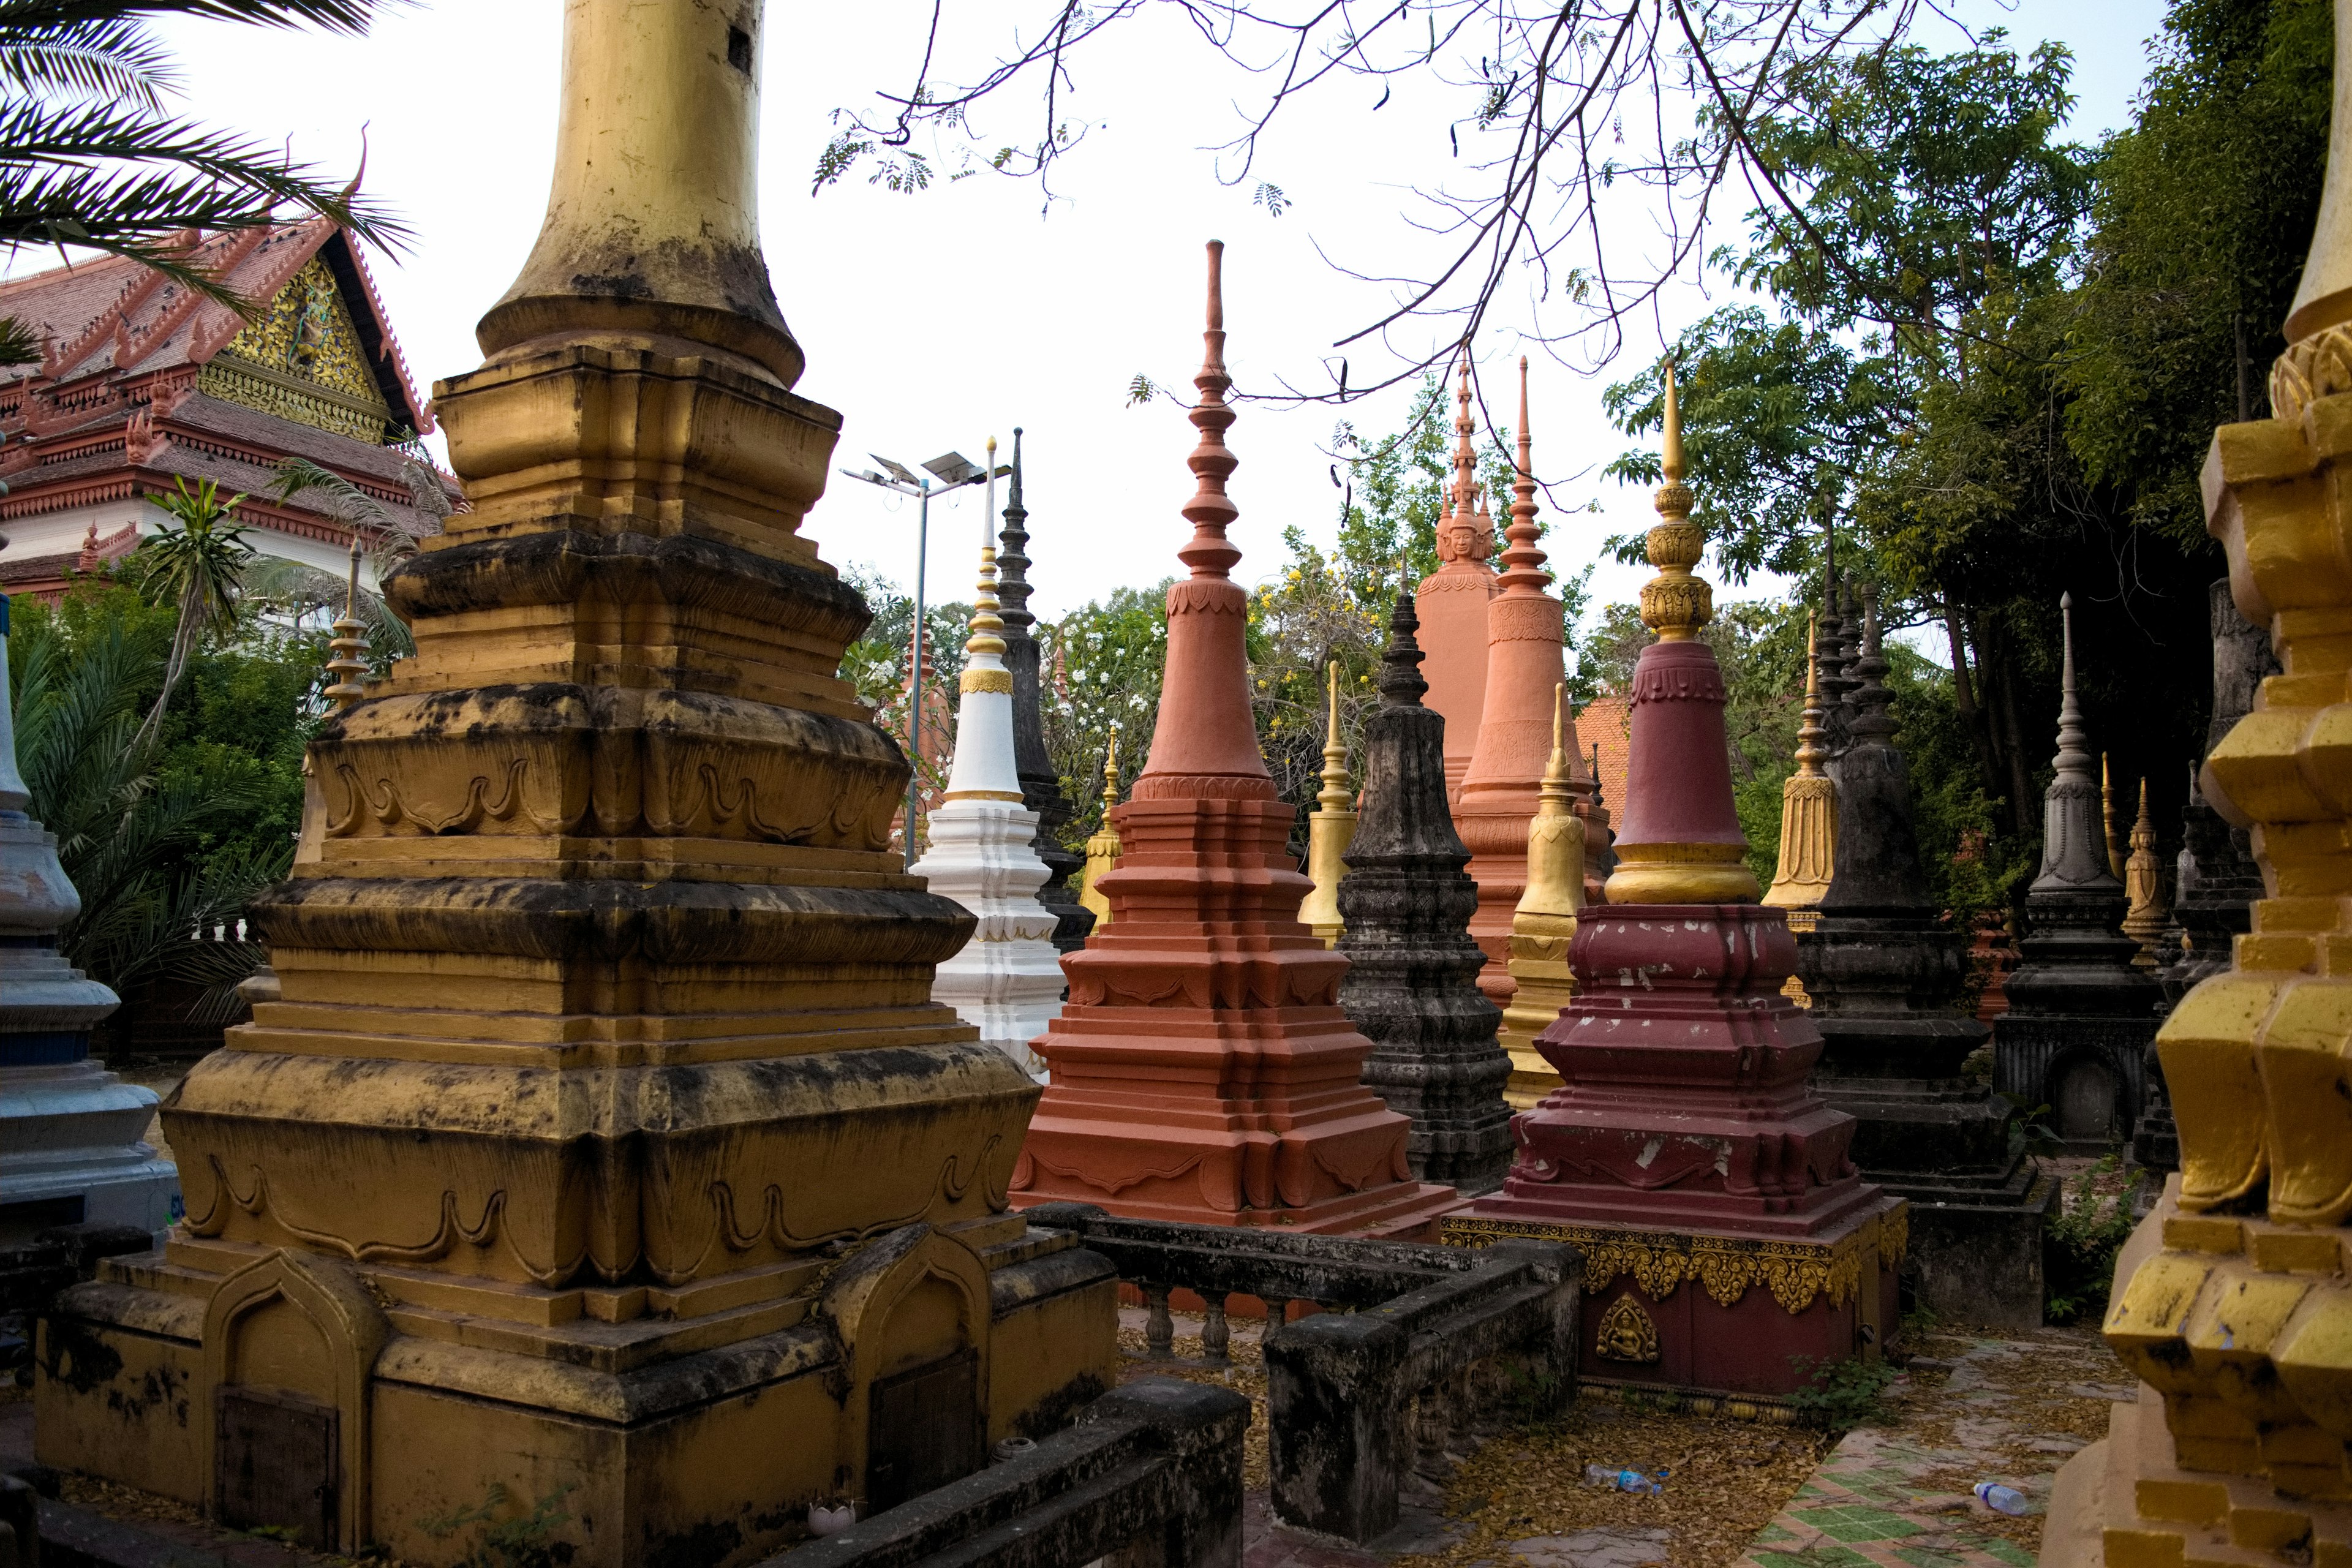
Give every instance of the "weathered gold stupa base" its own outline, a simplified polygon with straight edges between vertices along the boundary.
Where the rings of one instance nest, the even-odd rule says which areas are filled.
[[[810,1502],[877,1496],[892,1482],[860,1467],[879,1422],[932,1424],[975,1394],[986,1421],[972,1444],[1044,1433],[1118,1378],[1111,1270],[1068,1237],[1031,1231],[1018,1216],[993,1215],[943,1226],[903,1226],[843,1262],[822,1255],[742,1269],[677,1287],[545,1287],[177,1234],[163,1252],[107,1261],[97,1281],[72,1289],[46,1327],[37,1413],[42,1462],[104,1477],[232,1519],[257,1502],[250,1489],[322,1487],[310,1541],[381,1545],[403,1562],[448,1562],[473,1550],[474,1530],[436,1527],[473,1511],[497,1521],[552,1508],[551,1543],[573,1546],[577,1563],[748,1562],[803,1538]],[[333,1472],[309,1475],[261,1436],[289,1417],[332,1437]]]
[[[908,764],[837,672],[870,613],[796,529],[822,491],[842,416],[789,389],[802,363],[758,256],[755,165],[760,6],[569,0],[558,170],[544,229],[521,279],[477,331],[489,362],[436,386],[436,405],[470,504],[385,581],[417,651],[320,725],[296,875],[254,904],[280,985],[163,1107],[188,1205],[170,1244],[68,1292],[43,1330],[37,1396],[38,1458],[193,1503],[226,1526],[285,1530],[305,1545],[446,1568],[488,1560],[487,1531],[520,1528],[572,1568],[733,1568],[801,1539],[814,1503],[884,1509],[981,1468],[993,1440],[1050,1432],[1117,1378],[1115,1279],[1110,1264],[1007,1213],[1007,1190],[1038,1086],[932,996],[934,971],[971,936],[973,918],[906,873],[887,837]]]
[[[2138,1403],[2113,1407],[2109,1437],[2067,1462],[2050,1511],[2055,1524],[2061,1498],[2085,1526],[2044,1553],[2048,1568],[2106,1562],[2113,1568],[2192,1568],[2199,1564],[2276,1564],[2283,1551],[2327,1568],[2352,1566],[2352,1478],[2344,1435],[2352,1418],[2352,1377],[2343,1348],[2352,1337],[2352,1285],[2346,1282],[2347,1231],[2277,1224],[2261,1218],[2185,1212],[2179,1174],[2119,1258],[2106,1337],[2142,1380]]]

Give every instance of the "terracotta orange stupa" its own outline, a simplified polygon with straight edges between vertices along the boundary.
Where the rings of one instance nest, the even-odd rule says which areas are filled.
[[[1574,997],[1535,1044],[1564,1082],[1512,1122],[1517,1153],[1505,1185],[1446,1221],[1448,1239],[1476,1244],[1514,1235],[1571,1242],[1584,1254],[1583,1376],[1741,1402],[1783,1400],[1832,1362],[1874,1355],[1895,1321],[1895,1265],[1906,1245],[1907,1207],[1860,1176],[1849,1154],[1856,1123],[1806,1088],[1822,1043],[1816,1026],[1780,993],[1797,955],[1783,910],[1761,904],[1735,808],[1723,720],[1726,687],[1711,649],[1696,635],[1713,613],[1709,586],[1693,574],[1705,538],[1692,522],[1671,371],[1666,383],[1664,474],[1647,550],[1659,574],[1641,593],[1641,616],[1660,638],[1642,651],[1633,671],[1629,797],[1606,905],[1584,910],[1570,947]]]
[[[1445,720],[1444,759],[1449,800],[1458,797],[1480,731],[1487,678],[1487,601],[1496,590],[1496,576],[1486,562],[1493,550],[1493,525],[1479,517],[1467,350],[1461,359],[1456,394],[1455,446],[1448,511],[1439,519],[1435,533],[1440,568],[1422,582],[1415,594],[1415,612],[1421,625],[1420,641],[1425,655],[1422,674],[1429,688],[1423,702]]]
[[[1416,1183],[1408,1173],[1406,1118],[1389,1110],[1359,1079],[1371,1047],[1338,1005],[1337,988],[1349,965],[1295,918],[1308,884],[1285,847],[1296,809],[1279,799],[1252,723],[1244,648],[1245,594],[1229,576],[1241,554],[1225,535],[1237,512],[1224,488],[1236,462],[1223,438],[1235,416],[1226,403],[1219,243],[1210,243],[1206,354],[1191,417],[1201,436],[1190,461],[1199,487],[1182,512],[1195,531],[1179,555],[1191,574],[1169,590],[1167,664],[1156,731],[1128,804],[1111,812],[1122,847],[1120,862],[1096,883],[1112,914],[1064,964],[1070,989],[1066,1009],[1035,1043],[1051,1073],[1012,1179],[1015,1206],[1076,1199],[1129,1216],[1391,1237],[1433,1236],[1438,1216],[1460,1201],[1454,1188]]]
[[[1486,957],[1479,986],[1498,1006],[1507,1005],[1517,986],[1507,969],[1514,914],[1527,886],[1528,823],[1537,811],[1544,775],[1554,748],[1554,694],[1564,679],[1562,602],[1546,591],[1550,581],[1539,546],[1528,415],[1527,361],[1521,358],[1516,489],[1496,591],[1486,606],[1486,677],[1484,708],[1472,760],[1454,801],[1454,826],[1473,857],[1468,869],[1478,889],[1478,906],[1469,929]],[[1576,773],[1581,774],[1582,750],[1570,718],[1562,741]],[[1569,787],[1588,816],[1592,788],[1589,776],[1572,776]]]

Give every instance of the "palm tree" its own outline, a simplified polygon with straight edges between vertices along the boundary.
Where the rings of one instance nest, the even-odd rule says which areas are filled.
[[[81,912],[60,935],[68,961],[121,993],[150,977],[194,982],[212,988],[200,1016],[212,1016],[233,1005],[234,986],[261,962],[257,942],[191,941],[191,933],[235,921],[256,894],[286,875],[292,843],[205,855],[203,848],[264,805],[251,781],[196,765],[161,775],[138,719],[139,692],[166,652],[160,628],[110,618],[79,641],[67,637],[54,616],[19,616],[9,644],[18,758],[35,814],[58,838],[59,859],[81,897]]]
[[[197,642],[205,633],[226,634],[236,629],[239,585],[255,552],[243,542],[243,529],[236,524],[235,508],[246,498],[241,494],[222,501],[215,481],[205,479],[191,492],[184,479],[175,479],[175,494],[158,502],[178,522],[142,542],[133,571],[149,603],[176,605],[177,621],[166,664],[163,687],[133,742],[142,749],[152,742],[169,702]]]
[[[382,209],[359,198],[356,178],[345,184],[282,152],[169,112],[165,102],[182,85],[168,51],[148,25],[157,16],[191,16],[281,26],[310,25],[345,33],[362,32],[377,12],[402,0],[0,0],[0,255],[29,246],[75,247],[132,258],[248,315],[259,306],[230,291],[187,251],[185,234],[265,227],[291,209],[320,215],[377,244],[395,244],[408,230]],[[15,318],[0,318],[0,364],[39,363],[43,347],[35,331]]]
[[[411,452],[401,459],[400,470],[417,516],[397,513],[344,477],[310,459],[295,457],[282,460],[268,494],[281,503],[308,493],[319,508],[373,541],[370,553],[379,583],[391,568],[415,555],[423,541],[442,531],[442,521],[457,510],[439,476],[425,460]],[[289,560],[268,558],[257,562],[245,579],[246,601],[297,617],[317,609],[341,610],[346,603],[347,584],[343,577]],[[379,595],[361,589],[357,608],[374,656],[380,660],[411,657],[415,649],[409,629]]]

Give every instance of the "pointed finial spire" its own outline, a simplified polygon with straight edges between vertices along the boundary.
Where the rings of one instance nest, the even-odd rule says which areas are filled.
[[[1189,416],[1201,437],[1188,461],[1197,481],[1196,492],[1181,512],[1195,527],[1195,535],[1178,553],[1196,579],[1228,580],[1231,568],[1241,559],[1240,552],[1229,542],[1226,531],[1239,512],[1226,492],[1226,483],[1238,463],[1225,445],[1225,434],[1236,416],[1224,399],[1233,384],[1224,363],[1225,333],[1222,300],[1222,240],[1207,243],[1207,289],[1203,363],[1193,380],[1201,399]]]
[[[2029,890],[2037,892],[2115,891],[2117,880],[2105,848],[2100,779],[2082,714],[2076,681],[2072,637],[2071,594],[2062,595],[2062,700],[2053,780],[2044,793],[2043,850],[2040,871]]]
[[[1000,613],[1007,629],[1014,636],[1026,636],[1035,618],[1027,605],[1031,589],[1025,574],[1030,560],[1024,552],[1028,537],[1025,526],[1022,447],[1023,429],[1015,426],[1007,502],[1001,514],[1002,525],[999,534],[999,589]]]
[[[1349,870],[1344,858],[1353,839],[1357,820],[1348,783],[1347,753],[1340,731],[1339,700],[1340,664],[1336,658],[1328,665],[1328,710],[1324,763],[1316,810],[1310,814],[1307,873],[1313,884],[1298,907],[1297,919],[1328,946],[1334,946],[1345,930],[1338,892]]]
[[[2087,730],[2083,718],[2078,694],[2071,618],[2071,592],[2061,596],[2063,659],[2062,668],[2062,705],[2058,734],[2058,749],[2053,764],[2059,773],[2090,781],[2094,755],[2089,749]]]
[[[1519,363],[1519,426],[1517,435],[1517,460],[1509,521],[1506,530],[1507,545],[1501,555],[1505,569],[1499,575],[1500,592],[1523,584],[1539,592],[1549,584],[1549,575],[1542,570],[1547,556],[1538,544],[1536,484],[1532,477],[1531,436],[1528,427],[1528,361],[1523,355]]]
[[[1661,574],[1641,589],[1641,618],[1666,642],[1690,640],[1712,617],[1712,588],[1692,572],[1704,552],[1704,531],[1687,520],[1696,499],[1690,488],[1682,481],[1685,465],[1675,363],[1670,357],[1664,367],[1664,437],[1660,466],[1664,482],[1655,490],[1654,504],[1662,521],[1649,531],[1646,542],[1649,561]]]
[[[1888,709],[1893,697],[1883,682],[1889,667],[1883,654],[1877,614],[1876,584],[1865,582],[1861,590],[1864,610],[1862,649],[1853,668],[1857,681],[1849,698],[1854,710],[1848,728],[1854,738],[1891,737],[1898,729]]]
[[[1455,515],[1465,521],[1473,515],[1475,481],[1475,423],[1471,411],[1471,361],[1467,342],[1462,348],[1458,366],[1454,426],[1454,481],[1451,487]]]
[[[1810,778],[1825,777],[1822,765],[1829,754],[1823,743],[1824,733],[1821,691],[1817,616],[1809,614],[1808,651],[1808,679],[1797,749],[1798,776]]]
[[[334,679],[321,693],[338,711],[346,710],[366,696],[362,679],[364,673],[369,645],[363,635],[364,623],[358,615],[358,584],[362,554],[362,539],[355,528],[350,546],[345,613],[331,625],[334,635],[329,645],[332,656],[323,668]]]
[[[1224,364],[1225,336],[1222,294],[1222,241],[1207,244],[1208,280],[1203,364],[1194,382],[1200,397],[1189,416],[1200,437],[1189,460],[1197,489],[1181,511],[1195,531],[1178,553],[1192,575],[1171,584],[1167,594],[1167,640],[1159,721],[1133,794],[1139,800],[1191,799],[1213,790],[1220,798],[1273,799],[1276,795],[1252,715],[1245,639],[1247,595],[1229,574],[1242,554],[1226,531],[1239,513],[1225,487],[1237,463],[1224,438],[1236,416],[1224,398],[1233,383]]]
[[[997,612],[995,548],[982,545],[975,603],[965,649],[970,659],[961,679],[959,690],[968,693],[975,691],[1012,691],[1011,679],[1001,659],[1007,647],[1002,634],[1004,625]]]
[[[1572,764],[1565,747],[1565,683],[1555,684],[1552,746],[1538,790],[1538,816],[1549,816],[1571,815],[1574,798]]]
[[[1340,730],[1339,692],[1341,666],[1335,658],[1328,665],[1328,698],[1327,739],[1318,805],[1325,811],[1347,811],[1350,802],[1346,749]]]
[[[1101,816],[1097,829],[1085,845],[1087,858],[1079,877],[1078,902],[1096,916],[1095,931],[1103,931],[1112,921],[1112,910],[1107,897],[1097,886],[1101,878],[1115,868],[1123,848],[1112,814],[1118,806],[1118,726],[1112,724],[1107,739]]]
[[[1386,706],[1419,706],[1428,689],[1419,668],[1425,657],[1417,641],[1418,619],[1410,566],[1405,567],[1391,614],[1390,639],[1382,654],[1382,666],[1376,683]]]

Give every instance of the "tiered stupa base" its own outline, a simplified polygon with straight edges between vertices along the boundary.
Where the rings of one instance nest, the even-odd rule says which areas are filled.
[[[1295,907],[1307,881],[1280,859],[1294,808],[1275,799],[1145,799],[1139,797],[1114,812],[1125,849],[1119,868],[1104,879],[1118,913],[1065,963],[1072,996],[1040,1043],[1053,1079],[1030,1123],[1013,1177],[1011,1200],[1018,1209],[1056,1200],[1094,1204],[1122,1216],[1231,1226],[1278,1226],[1296,1232],[1434,1239],[1439,1217],[1461,1201],[1454,1189],[1412,1180],[1407,1156],[1408,1122],[1364,1088],[1360,1077],[1370,1046],[1336,1002],[1346,963],[1295,921],[1271,917],[1271,907]],[[1201,885],[1225,879],[1245,889],[1226,920],[1201,920]]]
[[[175,1499],[233,1523],[280,1497],[316,1496],[304,1543],[361,1539],[408,1562],[448,1561],[472,1532],[435,1532],[431,1522],[484,1508],[500,1521],[547,1504],[559,1512],[553,1536],[583,1563],[749,1562],[802,1537],[809,1505],[845,1494],[883,1508],[984,1463],[989,1443],[1048,1431],[1071,1402],[1062,1384],[1081,1362],[1080,1398],[1115,1376],[1109,1267],[1069,1238],[1003,1215],[895,1230],[841,1264],[821,1254],[667,1287],[542,1287],[194,1236],[181,1227],[163,1251],[106,1260],[95,1281],[68,1289],[43,1330],[37,1410],[40,1460]],[[894,1474],[877,1461],[909,1451],[946,1455],[941,1475]],[[979,1400],[982,1421],[940,1431],[941,1414]],[[933,1440],[911,1451],[908,1437],[928,1426]]]
[[[1828,1363],[1876,1353],[1898,1321],[1896,1271],[1906,1248],[1906,1205],[1863,1179],[1847,1155],[1854,1124],[1804,1089],[1819,1037],[1780,991],[1796,952],[1781,911],[1756,905],[1617,905],[1587,910],[1572,949],[1578,996],[1538,1041],[1565,1082],[1513,1123],[1519,1153],[1504,1188],[1446,1220],[1447,1239],[1476,1246],[1509,1236],[1570,1241],[1587,1258],[1580,1374],[1596,1381],[1753,1402],[1782,1401]]]
[[[1915,1301],[1941,1318],[1964,1324],[2023,1330],[2041,1326],[2044,1308],[2043,1230],[2058,1202],[2059,1189],[2020,1148],[2012,1152],[2008,1104],[1964,1080],[1845,1079],[1816,1074],[1812,1086],[1832,1106],[1858,1119],[1854,1154],[1866,1180],[1911,1203],[1904,1280]]]
[[[2042,1568],[2273,1568],[2284,1562],[2337,1568],[2352,1563],[2352,1471],[2345,1463],[2343,1322],[2352,1318],[2344,1230],[2279,1225],[2258,1217],[2181,1212],[2178,1173],[2117,1258],[2116,1293],[2105,1325],[2108,1341],[2148,1378],[2168,1367],[2162,1387],[2142,1381],[2137,1402],[2112,1406],[2108,1437],[2074,1456],[2060,1472],[2053,1497]]]
[[[154,1117],[156,1097],[87,1058],[45,1065],[40,1042],[0,1033],[0,1246],[21,1244],[49,1226],[77,1224],[122,1226],[159,1234],[177,1217],[179,1185],[175,1167],[142,1139]]]

